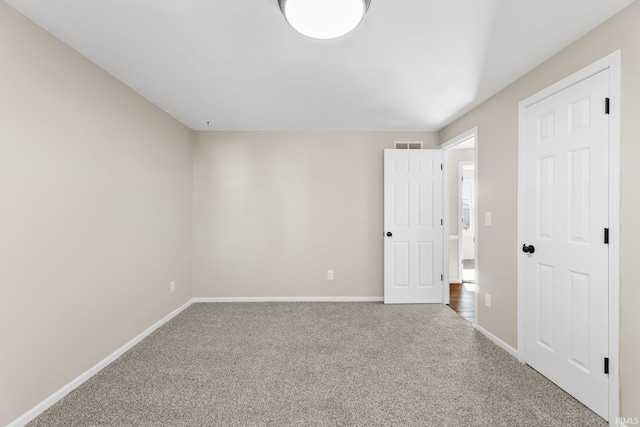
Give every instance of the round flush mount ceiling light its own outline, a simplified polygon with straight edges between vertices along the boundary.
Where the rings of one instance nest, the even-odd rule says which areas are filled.
[[[359,25],[368,9],[371,0],[278,0],[281,10],[290,26],[298,32],[308,37],[316,39],[333,39],[344,35],[352,31]]]

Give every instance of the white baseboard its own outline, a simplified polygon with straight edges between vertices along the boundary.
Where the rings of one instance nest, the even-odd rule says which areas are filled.
[[[461,284],[463,283],[461,279],[457,278],[450,278],[449,281],[450,284]]]
[[[22,427],[33,420],[68,394],[137,344],[167,322],[191,305],[194,300],[190,300],[160,320],[97,364],[67,384],[17,419],[10,423],[7,427]]]
[[[238,302],[382,302],[384,297],[197,297],[193,299],[193,303],[205,303]]]
[[[491,333],[480,326],[476,324],[475,329],[477,330],[501,348],[508,352],[509,354],[518,359],[518,351]]]

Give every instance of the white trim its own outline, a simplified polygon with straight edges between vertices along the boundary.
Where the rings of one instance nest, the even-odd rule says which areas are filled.
[[[193,299],[193,303],[219,303],[242,302],[382,302],[384,297],[197,297]]]
[[[449,284],[461,284],[463,283],[461,279],[457,278],[449,278]]]
[[[463,228],[461,225],[461,221],[463,208],[461,203],[462,197],[462,182],[463,164],[470,163],[461,161],[462,162],[458,162],[457,181],[457,203],[458,211],[456,217],[457,217],[456,228],[458,235],[457,253],[458,257],[456,261],[457,264],[458,276],[462,278],[464,277],[462,259],[463,261],[463,243],[464,241]],[[450,198],[450,195],[447,196]]]
[[[449,193],[448,176],[448,150],[474,137],[474,162],[475,166],[474,175],[474,203],[478,211],[478,201],[477,197],[478,191],[478,127],[474,127],[439,145],[437,148],[443,150],[443,171],[444,185],[443,198],[448,197]],[[444,207],[443,258],[444,283],[443,290],[443,304],[450,304],[450,283],[456,283],[449,276],[449,261],[448,240],[451,239],[448,220],[449,216],[448,200],[443,200]],[[476,286],[474,298],[474,325],[478,324],[478,294],[479,286],[478,263],[478,216],[476,214],[474,224],[476,232],[476,238],[474,244],[475,266],[475,282]],[[461,277],[461,270],[459,274]]]
[[[477,137],[478,127],[474,127],[443,143],[437,146],[437,148],[443,150],[447,150],[457,145],[470,139],[470,138]],[[477,139],[475,143],[477,146]]]
[[[479,264],[480,259],[479,254],[479,219],[480,215],[478,193],[479,185],[478,187],[479,179],[479,159],[478,155],[479,137],[477,130],[477,128],[474,128],[475,135],[474,154],[474,196],[475,212],[476,214],[474,218],[474,260],[474,280],[475,284],[474,295],[474,326],[478,324],[478,305],[480,287]]]
[[[444,226],[443,231],[443,294],[443,305],[450,305],[450,285],[453,281],[450,277],[449,254],[449,246],[453,236],[449,235],[449,203],[448,199],[449,193],[449,179],[448,175],[449,165],[448,167],[449,159],[448,150],[443,150],[443,203],[443,222]],[[458,237],[456,234],[456,240]]]
[[[457,235],[450,235],[449,238],[449,240],[458,240],[459,238],[459,236]]]
[[[609,226],[610,230],[609,257],[610,262],[609,275],[609,356],[610,362],[609,385],[609,414],[610,424],[613,425],[614,420],[621,415],[620,360],[620,321],[621,317],[620,296],[621,279],[620,274],[621,222],[621,139],[620,132],[621,102],[621,51],[619,50],[609,56],[610,60],[610,94],[611,98],[610,107],[610,153],[609,176]]]
[[[609,227],[611,231],[609,247],[609,356],[610,362],[609,385],[609,424],[615,426],[615,419],[620,416],[620,353],[619,349],[620,335],[620,217],[620,106],[621,51],[618,50],[518,103],[518,213],[517,242],[522,242],[524,234],[524,177],[525,109],[539,101],[555,94],[606,69],[610,70],[610,124],[609,203]],[[519,255],[517,265],[517,296],[518,359],[523,363],[525,362],[525,332],[524,315],[525,311],[524,290],[524,269]]]
[[[474,326],[477,331],[481,333],[495,344],[501,348],[506,351],[515,358],[518,358],[518,351],[485,329],[480,326],[476,324]]]
[[[8,427],[21,427],[26,425],[82,384],[144,339],[167,322],[187,308],[192,304],[192,300],[189,301],[167,315],[114,352],[97,364],[64,386],[24,414],[6,426]]]

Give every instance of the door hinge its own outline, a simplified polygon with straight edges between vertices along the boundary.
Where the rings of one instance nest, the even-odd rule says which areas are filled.
[[[609,359],[610,358],[606,357],[604,359],[604,372],[605,374],[609,374]]]
[[[443,170],[443,165],[441,162],[441,170]]]
[[[609,230],[610,229],[606,228],[604,230],[604,244],[609,244]]]
[[[443,219],[441,219],[441,226],[443,226]]]
[[[462,177],[461,180],[461,182],[464,182],[464,177]]]
[[[441,281],[443,281],[443,274],[441,274]]]
[[[605,114],[610,114],[610,98],[605,98]]]

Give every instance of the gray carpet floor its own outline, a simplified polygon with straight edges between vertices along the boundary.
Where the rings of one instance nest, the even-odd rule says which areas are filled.
[[[519,362],[476,331],[470,324],[444,305],[384,305],[380,303],[227,303],[223,304],[194,304],[34,420],[30,426],[425,426],[606,426],[604,421],[535,371]]]

